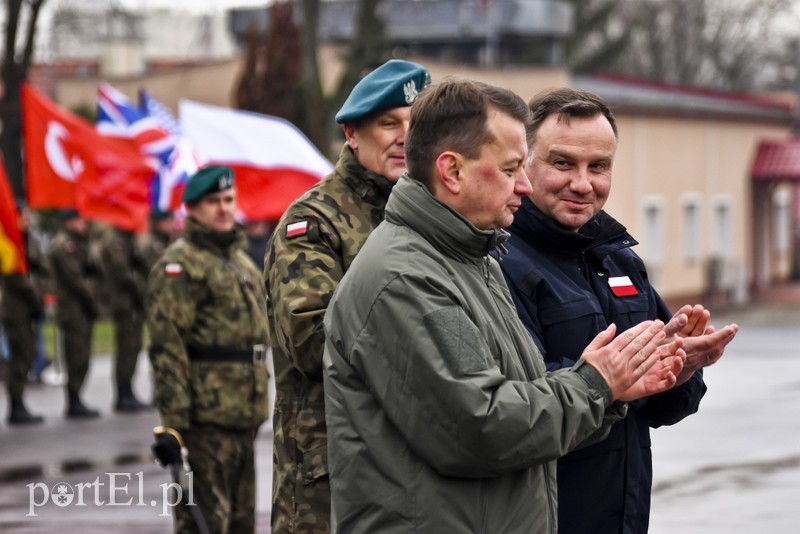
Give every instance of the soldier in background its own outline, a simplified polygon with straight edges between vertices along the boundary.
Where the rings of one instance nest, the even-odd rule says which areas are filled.
[[[274,229],[275,222],[263,219],[255,219],[253,220],[247,220],[243,222],[244,230],[247,240],[247,250],[250,257],[259,269],[263,271],[266,249]]]
[[[150,224],[149,231],[140,238],[139,248],[148,274],[157,261],[162,255],[166,249],[175,240],[175,232],[172,212],[156,209],[151,211],[149,218]]]
[[[44,281],[49,272],[46,259],[29,230],[29,215],[26,208],[22,207],[18,215],[19,227],[25,243],[25,250],[28,272],[10,274],[2,276],[2,287],[3,299],[0,315],[7,338],[10,352],[6,380],[6,385],[9,401],[8,424],[35,424],[43,422],[43,417],[29,412],[23,400],[23,395],[29,372],[35,359],[39,334],[39,326],[44,318]]]
[[[324,533],[330,531],[330,487],[327,458],[327,438],[322,377],[322,360],[324,341],[322,322],[328,303],[339,282],[370,233],[383,219],[385,205],[394,184],[406,170],[404,146],[410,115],[410,106],[418,93],[430,83],[430,75],[423,66],[407,61],[391,60],[364,77],[355,87],[336,116],[336,122],[343,125],[346,140],[333,173],[294,202],[279,222],[266,254],[264,276],[267,287],[276,393],[273,424],[274,432],[273,486],[271,526],[273,532]]]
[[[114,326],[114,370],[116,398],[114,409],[119,412],[133,413],[148,408],[134,395],[132,383],[139,354],[142,348],[142,338],[144,323],[144,291],[148,272],[146,262],[138,248],[138,240],[133,232],[109,225],[100,236],[100,246],[103,268],[107,285],[111,315]]]
[[[232,171],[226,167],[212,166],[200,170],[188,180],[183,196],[188,211],[183,238],[170,245],[151,271],[147,285],[146,304],[147,326],[151,338],[149,353],[154,372],[157,404],[165,432],[159,434],[154,451],[164,465],[180,460],[179,435],[186,446],[193,473],[194,496],[210,532],[244,533],[255,531],[255,470],[254,441],[260,424],[268,418],[268,372],[265,364],[268,335],[264,290],[260,272],[246,254],[243,230],[235,223],[236,199]],[[176,532],[195,532],[191,511],[182,505],[174,508]]]
[[[60,214],[63,226],[57,233],[51,245],[50,258],[56,297],[56,321],[61,333],[64,359],[67,369],[67,402],[66,417],[71,418],[94,418],[99,416],[99,412],[83,404],[80,395],[89,368],[93,327],[99,312],[96,297],[99,273],[99,267],[90,256],[90,241],[87,221],[82,218],[76,210],[62,210]]]

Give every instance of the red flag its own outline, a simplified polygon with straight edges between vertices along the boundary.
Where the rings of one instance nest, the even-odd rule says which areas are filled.
[[[27,272],[27,264],[25,258],[23,238],[18,224],[17,211],[12,192],[10,188],[2,159],[0,159],[0,274],[4,275]]]
[[[146,229],[149,210],[148,187],[154,172],[130,140],[104,136],[98,133],[91,124],[53,103],[27,85],[23,83],[23,126],[28,204],[35,208],[76,207],[83,217],[103,221],[125,230],[142,231]]]

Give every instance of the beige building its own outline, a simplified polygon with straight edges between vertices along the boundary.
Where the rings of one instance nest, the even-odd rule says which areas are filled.
[[[591,90],[609,101],[618,118],[620,136],[612,195],[606,207],[640,242],[636,249],[647,263],[650,277],[665,298],[672,303],[701,300],[713,304],[742,303],[749,299],[753,290],[789,278],[794,254],[795,198],[793,190],[783,182],[766,180],[753,183],[751,171],[759,144],[765,140],[788,140],[791,136],[792,104],[747,96],[666,87],[627,80],[573,78],[561,69],[517,67],[491,70],[418,59],[429,68],[435,81],[448,74],[472,77],[513,89],[526,100],[544,88],[567,85]],[[95,106],[97,84],[104,80],[133,98],[142,86],[175,111],[180,98],[230,107],[240,65],[236,59],[173,69],[143,77],[111,79],[87,78],[60,78],[48,91],[61,105],[70,108],[80,105]],[[327,82],[332,83],[340,71],[334,51],[325,50],[321,62]]]

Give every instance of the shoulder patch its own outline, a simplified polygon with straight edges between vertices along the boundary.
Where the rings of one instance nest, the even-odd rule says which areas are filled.
[[[302,236],[307,234],[309,225],[307,220],[304,220],[292,223],[291,223],[286,226],[286,230],[285,237],[290,238]]]
[[[164,273],[168,276],[176,276],[180,275],[183,271],[183,266],[179,263],[167,263],[164,269]]]
[[[303,219],[288,223],[285,228],[285,238],[290,239],[304,237],[310,242],[315,243],[320,240],[320,234],[317,222],[313,219]]]

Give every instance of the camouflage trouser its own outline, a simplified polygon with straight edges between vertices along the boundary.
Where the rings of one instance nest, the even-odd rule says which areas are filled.
[[[126,310],[119,312],[115,311],[113,315],[115,334],[115,376],[118,393],[130,392],[132,379],[135,371],[139,354],[142,348],[143,316],[139,310]]]
[[[8,371],[6,378],[6,387],[10,399],[21,399],[26,385],[29,372],[35,359],[37,335],[34,321],[6,321],[4,325],[9,347]]]
[[[326,534],[330,532],[330,517],[331,507],[330,486],[327,463],[327,442],[324,434],[319,433],[320,424],[324,430],[324,409],[320,407],[315,410],[306,407],[305,415],[314,421],[301,420],[292,408],[288,408],[278,402],[274,413],[273,424],[274,431],[273,450],[273,486],[271,528],[272,534]],[[308,430],[308,435],[303,435],[304,443],[310,444],[309,450],[303,451],[294,437],[304,430]]]
[[[196,425],[182,434],[188,451],[188,460],[193,472],[193,496],[202,513],[210,533],[227,534],[252,533],[255,529],[255,506],[256,490],[254,444],[257,429],[242,431],[227,430],[213,425]],[[184,504],[174,508],[176,533],[193,533],[198,532],[190,510]]]
[[[59,327],[62,341],[64,360],[67,370],[67,392],[74,394],[79,394],[88,373],[91,353],[91,346],[93,327],[93,321],[86,320],[61,323]]]

